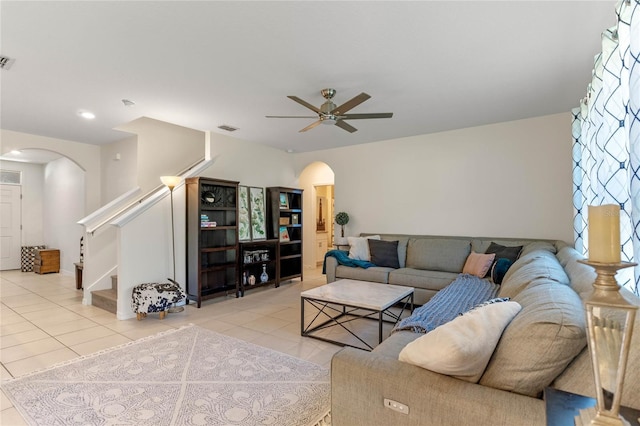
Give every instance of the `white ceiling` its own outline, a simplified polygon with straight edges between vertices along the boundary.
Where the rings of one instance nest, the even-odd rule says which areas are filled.
[[[230,134],[216,128],[224,124],[239,128],[231,136],[298,152],[309,151],[449,130],[569,111],[584,96],[603,29],[615,24],[615,1],[256,1],[135,1],[0,1],[1,41],[0,54],[16,59],[10,70],[1,70],[1,128],[93,144],[109,143],[128,136],[113,129],[142,115],[196,129]],[[335,126],[319,126],[305,133],[297,132],[315,119],[268,119],[264,115],[308,115],[311,111],[285,97],[293,94],[318,107],[324,101],[319,92],[324,87],[336,88],[335,104],[340,104],[363,91],[373,96],[350,113],[393,112],[394,118],[350,121],[359,131],[351,134]],[[91,110],[98,117],[88,122],[77,115],[80,110]],[[125,108],[121,99],[133,100],[137,105]]]

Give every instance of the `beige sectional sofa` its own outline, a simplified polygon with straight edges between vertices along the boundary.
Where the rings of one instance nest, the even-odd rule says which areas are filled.
[[[326,258],[325,266],[327,283],[342,279],[352,279],[415,287],[414,302],[420,305],[425,303],[438,291],[450,284],[462,271],[466,260],[471,251],[483,254],[492,242],[506,246],[523,246],[521,256],[539,247],[551,247],[567,245],[562,241],[549,240],[478,237],[413,235],[399,234],[378,234],[362,233],[361,237],[379,235],[382,240],[391,241],[398,241],[398,259],[400,268],[378,267],[362,268],[339,265],[336,259],[331,257]]]
[[[371,352],[350,348],[341,349],[332,359],[332,421],[334,426],[362,425],[545,425],[545,411],[542,390],[548,386],[580,394],[594,396],[594,386],[586,338],[583,299],[592,287],[595,276],[593,269],[576,261],[582,258],[573,248],[561,242],[494,239],[477,239],[474,250],[479,252],[492,241],[507,245],[524,245],[522,254],[505,275],[497,296],[509,297],[523,308],[506,327],[479,382],[475,383],[438,373],[398,360],[399,353],[407,344],[424,335],[407,331],[395,332]],[[622,401],[624,405],[640,410],[640,332],[636,332],[632,342]],[[364,276],[336,265],[332,278],[368,279],[375,276],[381,284],[390,282],[394,271],[370,271]],[[427,296],[445,285],[440,274],[431,275],[420,283]],[[384,407],[385,397],[409,406],[409,414],[402,414]],[[640,331],[640,315],[634,328]]]

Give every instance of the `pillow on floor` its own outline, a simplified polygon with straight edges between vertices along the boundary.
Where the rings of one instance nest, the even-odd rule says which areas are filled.
[[[481,378],[499,340],[503,331],[521,309],[520,303],[509,301],[508,302],[492,303],[475,308],[413,341],[403,348],[399,355],[399,360],[408,363],[442,374],[449,375],[476,384]]]
[[[381,239],[380,235],[372,235],[374,236],[360,237],[348,237],[348,241],[350,246],[349,257],[356,260],[364,260],[369,261],[371,260],[368,242],[367,240],[370,239],[380,240]]]

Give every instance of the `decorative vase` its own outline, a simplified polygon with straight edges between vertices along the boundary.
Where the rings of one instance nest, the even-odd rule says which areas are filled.
[[[248,279],[249,285],[255,285],[256,279],[254,275],[250,275]]]
[[[268,281],[269,277],[266,271],[266,264],[263,264],[263,270],[260,276],[260,279],[261,283],[264,283]]]

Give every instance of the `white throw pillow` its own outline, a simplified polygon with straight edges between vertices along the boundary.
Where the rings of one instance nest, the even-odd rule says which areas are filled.
[[[471,310],[406,345],[399,354],[399,360],[422,367],[441,374],[450,375],[469,382],[477,383],[481,377],[505,328],[522,308],[516,301],[488,304]]]
[[[367,239],[374,239],[379,240],[381,239],[380,235],[372,235],[374,236],[360,237],[348,237],[348,241],[350,246],[349,257],[353,259],[370,261],[370,253],[368,244]]]

